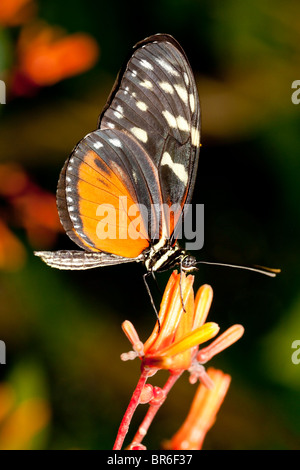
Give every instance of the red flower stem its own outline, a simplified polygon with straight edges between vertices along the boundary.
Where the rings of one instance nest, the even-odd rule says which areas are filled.
[[[114,442],[113,450],[121,450],[124,440],[128,431],[131,420],[136,409],[139,403],[140,396],[145,385],[148,377],[148,369],[143,368],[141,375],[138,382],[125,413],[120,425],[116,439],[115,444]]]
[[[182,375],[182,371],[179,373],[171,373],[167,381],[162,390],[164,391],[164,399],[160,403],[156,404],[152,404],[150,405],[146,414],[132,442],[135,444],[141,443],[143,439],[147,433],[150,426],[156,414],[165,400],[169,392],[178,379]]]

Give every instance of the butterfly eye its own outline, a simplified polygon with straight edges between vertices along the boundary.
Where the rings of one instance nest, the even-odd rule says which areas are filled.
[[[195,257],[190,255],[186,255],[182,260],[181,265],[183,270],[186,271],[193,271],[199,269],[195,266],[197,262]]]

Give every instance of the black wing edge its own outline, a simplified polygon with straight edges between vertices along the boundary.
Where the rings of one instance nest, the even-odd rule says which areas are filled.
[[[136,50],[147,44],[155,41],[160,42],[168,42],[174,45],[182,54],[185,58],[188,64],[190,65],[187,57],[183,49],[176,39],[172,36],[166,33],[159,33],[150,36],[142,40],[135,44],[123,64],[119,72],[116,80],[110,93],[106,103],[99,117],[98,122],[97,128],[99,129],[101,125],[102,118],[106,111],[110,106],[119,88],[128,63],[130,59]]]
[[[48,266],[63,270],[83,270],[100,267],[109,266],[132,262],[139,262],[144,260],[144,256],[140,256],[136,258],[127,258],[102,252],[97,253],[74,250],[61,250],[59,251],[35,251],[34,254],[42,259]]]

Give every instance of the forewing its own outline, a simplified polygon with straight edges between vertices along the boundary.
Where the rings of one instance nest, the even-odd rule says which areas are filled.
[[[167,227],[168,236],[172,234],[184,204],[190,201],[193,190],[197,168],[200,144],[200,109],[198,93],[191,67],[182,48],[175,39],[168,35],[154,35],[137,44],[132,55],[120,73],[99,121],[99,129],[113,128],[132,136],[153,161],[160,184],[162,202],[170,206],[176,207],[174,217]]]

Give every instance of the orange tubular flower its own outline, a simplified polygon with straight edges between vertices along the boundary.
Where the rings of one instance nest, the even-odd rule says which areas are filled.
[[[212,288],[206,284],[199,289],[195,300],[193,290],[194,275],[178,274],[174,271],[169,280],[162,301],[159,316],[160,327],[157,322],[151,335],[144,345],[139,339],[137,332],[128,320],[123,323],[122,328],[133,346],[134,352],[126,353],[121,356],[124,361],[139,356],[142,360],[142,367],[155,371],[159,369],[167,369],[175,373],[179,373],[185,370],[190,370],[192,377],[191,382],[195,382],[198,378],[205,382],[207,387],[214,386],[211,380],[206,374],[202,365],[206,360],[202,359],[209,358],[227,347],[239,338],[243,333],[243,327],[239,325],[234,325],[235,334],[221,335],[217,345],[210,350],[205,349],[205,354],[200,359],[201,364],[197,361],[198,346],[216,336],[220,327],[214,322],[205,323],[212,300],[213,295]],[[182,305],[181,291],[185,310],[184,312]]]
[[[199,385],[187,417],[185,421],[181,427],[169,442],[165,443],[164,448],[171,450],[200,450],[207,432],[213,425],[220,407],[224,399],[230,384],[231,377],[219,370],[209,368],[207,373],[214,384],[214,388],[210,391],[202,384]]]
[[[215,323],[206,321],[213,295],[212,288],[206,284],[198,290],[195,300],[193,289],[194,276],[173,271],[164,293],[159,314],[159,320],[148,340],[143,345],[132,323],[127,320],[122,324],[123,330],[133,347],[133,351],[121,355],[121,360],[129,360],[139,357],[142,362],[142,368],[141,375],[121,423],[113,449],[117,451],[121,449],[133,415],[139,403],[144,403],[149,400],[149,408],[140,427],[135,435],[130,448],[138,449],[149,428],[157,412],[175,383],[186,369],[190,372],[190,382],[194,383],[199,379],[202,383],[200,391],[196,398],[184,429],[178,439],[170,444],[170,449],[197,449],[202,445],[202,441],[207,430],[211,425],[228,387],[230,378],[220,373],[206,372],[203,365],[212,357],[233,343],[242,336],[244,330],[241,325],[235,325],[227,330],[209,345],[199,351],[199,345],[215,337],[219,330],[219,326]],[[162,389],[152,387],[153,397],[150,389],[146,389],[146,383],[149,377],[155,374],[159,369],[168,369],[170,373],[169,378]],[[196,420],[199,413],[203,417],[200,421]]]

